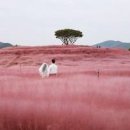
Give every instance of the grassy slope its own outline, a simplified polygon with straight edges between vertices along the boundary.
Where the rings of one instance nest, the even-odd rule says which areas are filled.
[[[67,46],[69,47],[63,46],[48,46],[44,47],[14,47],[2,49],[0,51],[0,57],[1,55],[0,61],[0,65],[4,66],[8,66],[20,64],[25,65],[38,65],[45,61],[46,62],[47,62],[52,58],[56,58],[58,62],[66,60],[72,61],[84,59],[93,58],[93,59],[98,57],[101,58],[107,58],[123,57],[127,55],[130,55],[130,52],[122,49],[110,49],[104,48],[98,49],[93,47],[81,46]]]

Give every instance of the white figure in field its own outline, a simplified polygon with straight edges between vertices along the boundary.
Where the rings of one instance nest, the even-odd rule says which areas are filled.
[[[50,66],[49,64],[48,71],[48,72],[50,76],[53,75],[57,75],[58,71],[58,67],[55,63],[55,59],[52,59],[52,62]]]
[[[47,63],[44,63],[40,66],[39,71],[39,72],[42,78],[50,76],[49,75],[48,71],[48,67]]]
[[[49,65],[46,63],[44,63],[40,66],[39,71],[40,74],[42,78],[54,75],[57,75],[58,69],[58,67],[55,63],[55,59],[52,59],[52,61],[51,65],[47,66]]]

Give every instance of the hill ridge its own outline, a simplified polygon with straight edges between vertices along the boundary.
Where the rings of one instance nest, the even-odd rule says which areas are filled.
[[[98,46],[112,48],[120,48],[129,49],[130,47],[130,43],[118,41],[110,40],[105,41],[100,43],[98,43],[93,46]]]
[[[13,45],[9,43],[0,42],[0,48],[12,47]]]

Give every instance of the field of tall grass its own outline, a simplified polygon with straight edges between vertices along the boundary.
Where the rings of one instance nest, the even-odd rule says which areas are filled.
[[[39,66],[23,65],[16,65],[8,67],[1,66],[0,69],[0,130],[130,130],[130,62],[128,59],[122,60],[123,59],[102,58],[104,59],[97,58],[89,59],[84,59],[77,61],[58,61],[57,63],[59,67],[59,74],[55,77],[51,77],[42,79],[38,74],[38,70]]]

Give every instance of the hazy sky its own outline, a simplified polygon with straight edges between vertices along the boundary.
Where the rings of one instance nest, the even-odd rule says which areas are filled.
[[[107,40],[118,40],[126,42],[130,42],[130,0],[67,0],[11,0],[0,0],[0,41],[5,42],[9,42],[14,44],[29,45],[45,45],[56,44],[60,45],[61,41],[55,38],[54,32],[59,29],[70,28],[79,30],[83,32],[84,37],[78,40],[77,43],[89,45]]]

